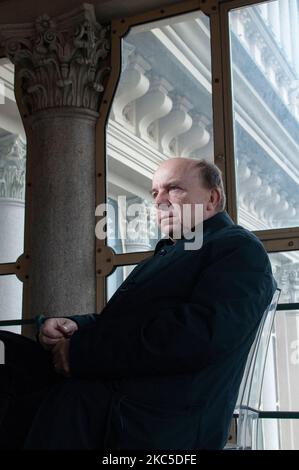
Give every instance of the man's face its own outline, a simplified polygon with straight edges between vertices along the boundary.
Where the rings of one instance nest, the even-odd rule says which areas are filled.
[[[163,163],[154,174],[152,188],[152,194],[157,210],[157,220],[163,234],[167,235],[171,237],[178,238],[177,234],[182,234],[182,230],[188,231],[197,224],[213,215],[209,209],[209,204],[211,191],[201,186],[198,169],[194,168],[195,161],[178,158],[173,158]],[[195,204],[202,204],[203,213],[198,213],[195,208]],[[183,205],[189,205],[190,210],[190,214],[183,212]]]

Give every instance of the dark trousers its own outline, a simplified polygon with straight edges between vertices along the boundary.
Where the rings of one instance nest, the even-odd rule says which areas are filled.
[[[5,345],[5,365],[0,365],[0,449],[104,449],[107,445],[107,423],[113,390],[111,383],[107,383],[97,380],[91,380],[68,378],[64,378],[55,373],[51,363],[51,354],[47,352],[36,342],[16,334],[0,331],[0,339]]]

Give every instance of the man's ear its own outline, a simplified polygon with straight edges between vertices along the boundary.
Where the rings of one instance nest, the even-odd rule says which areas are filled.
[[[218,188],[214,188],[210,190],[210,198],[207,205],[207,210],[210,211],[216,210],[220,202],[221,196],[220,190]]]

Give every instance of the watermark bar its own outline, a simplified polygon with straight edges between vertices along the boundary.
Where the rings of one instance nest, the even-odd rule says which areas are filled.
[[[170,238],[174,240],[185,239],[184,250],[197,250],[201,248],[203,240],[203,205],[195,203],[191,204],[153,204],[135,203],[131,204],[126,200],[126,196],[119,196],[117,202],[117,209],[110,203],[98,205],[95,212],[95,216],[100,218],[95,227],[95,234],[98,239],[103,240],[107,238],[124,241],[127,240],[133,241],[142,240],[146,241],[153,240],[158,240],[159,236],[158,225],[165,238]]]

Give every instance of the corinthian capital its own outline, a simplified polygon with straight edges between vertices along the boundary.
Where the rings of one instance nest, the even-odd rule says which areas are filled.
[[[108,27],[100,24],[96,21],[93,5],[85,4],[70,13],[54,18],[44,15],[37,18],[34,24],[12,25],[5,25],[0,27],[1,41],[5,48],[7,55],[15,65],[22,81],[23,99],[28,109],[29,115],[41,110],[56,107],[73,107],[86,108],[93,111],[98,111],[103,85],[104,76],[109,70],[106,60],[109,52]]]

